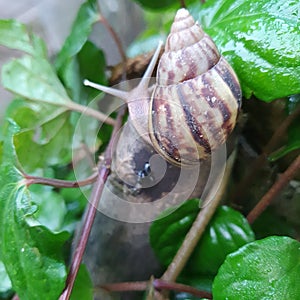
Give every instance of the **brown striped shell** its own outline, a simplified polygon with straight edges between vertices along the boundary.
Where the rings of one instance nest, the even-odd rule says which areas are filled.
[[[159,55],[161,44],[157,48],[144,76],[138,86],[129,92],[120,91],[115,89],[90,82],[86,79],[85,84],[125,100],[128,105],[130,118],[135,128],[147,143],[151,143],[156,151],[172,164],[177,165],[192,165],[200,160],[207,158],[213,151],[226,142],[228,136],[235,126],[238,112],[241,102],[241,89],[236,75],[228,63],[219,53],[213,41],[194,20],[186,9],[180,9],[177,13],[165,46],[165,50],[159,62],[156,78],[156,84],[150,98],[148,91],[149,81]]]
[[[219,53],[213,41],[194,20],[186,9],[180,9],[177,13],[165,46],[165,51],[160,59],[157,72],[155,88],[151,97],[149,124],[150,138],[155,149],[172,164],[183,165],[191,165],[199,160],[204,159],[222,144],[226,142],[228,136],[235,126],[237,116],[241,101],[241,89],[236,74],[225,59]]]

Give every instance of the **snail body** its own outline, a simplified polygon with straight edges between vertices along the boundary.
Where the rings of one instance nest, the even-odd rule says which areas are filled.
[[[123,99],[128,103],[129,115],[135,127],[148,143],[150,142],[156,151],[173,165],[184,166],[192,165],[200,160],[204,160],[215,150],[226,141],[235,126],[236,121],[241,102],[241,90],[237,77],[229,64],[219,53],[213,41],[194,20],[186,9],[179,9],[177,13],[166,41],[165,48],[158,65],[155,86],[150,96],[148,92],[149,80],[159,55],[161,44],[157,49],[140,84],[130,92],[120,91],[88,82],[88,84],[110,94],[114,95]]]

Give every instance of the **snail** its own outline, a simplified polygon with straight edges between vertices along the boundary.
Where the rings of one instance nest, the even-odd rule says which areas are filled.
[[[164,52],[159,60],[156,77],[156,81],[150,96],[149,85],[150,78],[159,56],[161,43],[158,47],[139,85],[129,92],[121,91],[84,80],[85,84],[125,100],[128,104],[129,114],[135,128],[147,143],[151,143],[155,150],[170,163],[177,166],[189,166],[201,160],[205,160],[210,154],[226,141],[235,126],[238,113],[241,103],[241,89],[236,74],[225,58],[221,56],[212,40],[194,20],[187,10],[182,8],[178,10],[165,44]]]

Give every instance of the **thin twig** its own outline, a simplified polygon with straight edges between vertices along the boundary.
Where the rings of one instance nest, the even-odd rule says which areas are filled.
[[[106,284],[100,286],[100,287],[105,290],[109,292],[117,292],[136,291],[144,291],[148,288],[149,282],[150,281],[141,281],[139,282],[125,282]]]
[[[219,188],[216,195],[207,204],[205,201],[203,207],[198,214],[188,233],[187,233],[181,246],[177,252],[175,256],[165,272],[160,279],[170,282],[175,282],[179,274],[180,274],[199,241],[214,213],[223,197],[232,169],[235,160],[236,152],[234,151],[230,156],[227,161],[225,171]],[[167,294],[163,292],[161,293],[157,291],[155,293],[155,300],[161,300],[168,299]],[[221,178],[218,178],[215,182],[219,182]],[[209,194],[207,199],[210,199]]]
[[[122,61],[126,61],[127,57],[122,45],[122,43],[120,39],[115,31],[104,16],[102,13],[100,16],[100,22],[103,24],[110,34],[115,42],[121,57]]]
[[[211,293],[205,291],[199,290],[191,286],[179,283],[174,282],[170,282],[163,280],[159,279],[155,279],[153,282],[153,285],[155,289],[160,290],[170,290],[180,292],[185,292],[195,296],[203,298],[212,299],[212,297]]]
[[[51,186],[58,188],[74,188],[89,185],[95,182],[98,176],[98,172],[95,172],[95,173],[83,180],[79,181],[70,181],[57,179],[41,177],[24,174],[24,177],[25,183],[27,187],[33,184],[39,184]]]
[[[289,182],[300,170],[300,154],[292,163],[283,174],[280,175],[280,176],[274,184],[269,190],[261,199],[257,205],[253,208],[249,214],[248,213],[247,219],[250,224],[253,223],[270,204],[272,201],[282,190]]]
[[[104,156],[104,163],[100,167],[99,171],[99,175],[95,184],[93,188],[88,209],[84,217],[83,224],[79,241],[74,253],[66,283],[66,287],[59,299],[62,300],[69,300],[71,295],[75,280],[81,263],[82,259],[96,214],[97,209],[104,186],[105,183],[110,172],[110,167],[112,158],[111,156],[113,144],[118,131],[122,125],[122,121],[125,111],[122,107],[118,114],[112,135]]]
[[[126,80],[126,68],[127,56],[124,49],[122,45],[122,42],[115,30],[113,28],[103,14],[101,14],[100,4],[98,2],[98,10],[100,13],[100,21],[110,34],[113,40],[114,40],[120,54],[122,62],[122,76],[123,80]]]
[[[266,161],[268,156],[269,156],[285,134],[288,128],[291,124],[300,114],[300,106],[282,122],[272,136],[268,143],[264,148],[262,152],[255,160],[251,165],[250,169],[245,177],[241,181],[236,188],[233,195],[230,197],[235,203],[239,199],[243,199],[244,193],[248,190],[247,187],[249,187],[255,178],[258,171],[259,171]]]
[[[162,277],[162,279],[167,281],[174,282],[184,267],[189,258],[203,233],[208,223],[213,215],[221,200],[224,194],[227,183],[230,176],[233,164],[235,157],[235,153],[232,153],[227,161],[225,172],[220,186],[217,194],[214,198],[204,205],[186,236],[180,248],[165,272]]]
[[[185,292],[195,296],[211,299],[212,297],[211,293],[204,291],[202,291],[188,285],[183,284],[174,282],[169,282],[164,280],[158,279],[154,279],[152,283],[153,287],[157,290],[169,290],[180,292]],[[124,282],[107,284],[101,285],[101,288],[109,292],[117,292],[140,291],[144,291],[148,289],[150,282],[148,281],[141,281],[137,282]]]
[[[116,123],[116,121],[112,118],[101,112],[91,108],[72,101],[68,104],[64,104],[64,106],[68,108],[70,110],[79,112],[85,115],[91,116],[92,117],[98,120],[103,123],[105,123],[109,125],[113,125],[113,127]]]

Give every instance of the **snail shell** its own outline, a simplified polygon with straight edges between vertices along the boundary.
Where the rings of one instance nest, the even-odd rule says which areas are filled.
[[[180,9],[177,13],[165,46],[165,51],[160,59],[157,71],[156,86],[151,98],[151,111],[149,121],[149,129],[150,137],[155,149],[170,162],[174,164],[192,164],[206,157],[220,145],[226,142],[228,136],[232,131],[235,125],[241,101],[241,89],[236,75],[225,59],[219,53],[213,41],[194,20],[186,9]]]
[[[136,129],[146,142],[151,143],[155,150],[173,165],[184,166],[192,165],[200,160],[206,159],[213,151],[226,142],[227,138],[235,126],[238,112],[241,102],[241,90],[236,74],[225,59],[221,56],[212,40],[194,20],[186,9],[179,9],[172,24],[171,31],[166,41],[165,50],[158,64],[155,87],[150,98],[148,91],[149,80],[159,55],[161,44],[157,49],[140,84],[130,92],[124,92],[85,81],[86,84],[123,99],[127,102],[129,109],[129,115]]]

